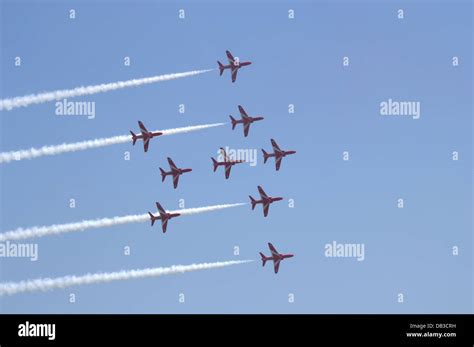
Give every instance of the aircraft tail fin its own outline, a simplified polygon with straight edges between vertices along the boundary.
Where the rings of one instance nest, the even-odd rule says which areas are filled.
[[[224,71],[224,66],[221,62],[217,61],[219,67],[220,73],[220,75],[221,77]]]
[[[134,146],[137,140],[137,137],[135,133],[131,131],[130,131],[132,138],[133,143],[132,143]]]
[[[160,166],[159,170],[160,169],[162,180],[162,182],[164,182],[166,177],[166,173]]]
[[[213,158],[211,158],[213,163],[213,171],[215,172],[217,170],[218,166],[218,162]]]
[[[263,149],[262,149],[264,160],[264,164],[266,163],[269,157],[269,154]]]
[[[259,253],[261,257],[262,262],[262,266],[265,266],[267,259],[266,257],[263,253],[259,252]]]
[[[151,226],[153,226],[156,219],[155,215],[154,217],[153,214],[150,212],[148,212],[149,215],[151,219]]]
[[[231,120],[232,126],[232,130],[234,130],[237,124],[235,119],[230,115],[229,116]]]
[[[249,197],[251,201],[252,210],[254,210],[257,203],[257,202],[253,197],[249,195]]]

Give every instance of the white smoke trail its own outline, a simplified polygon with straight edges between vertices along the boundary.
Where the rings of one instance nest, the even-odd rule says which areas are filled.
[[[243,260],[241,261],[230,261],[184,265],[176,265],[169,267],[149,268],[133,270],[124,270],[116,272],[88,274],[80,276],[73,275],[55,278],[44,278],[15,282],[10,282],[0,283],[0,296],[7,295],[12,295],[24,292],[46,291],[53,289],[61,289],[72,286],[101,283],[123,280],[152,277],[157,277],[166,275],[179,274],[194,271],[213,269],[252,262],[254,260]]]
[[[62,224],[58,224],[47,226],[38,226],[27,228],[20,228],[2,233],[0,235],[0,242],[4,242],[8,240],[18,240],[32,238],[78,231],[82,231],[88,229],[100,228],[123,224],[145,222],[150,220],[149,214],[138,214],[136,215],[118,216],[110,218],[106,218],[91,220],[86,220],[79,222]],[[189,215],[202,213],[246,205],[246,203],[236,203],[234,204],[226,204],[195,208],[191,208],[174,211],[170,211],[170,213],[179,213],[182,215]]]
[[[211,71],[214,69],[209,69],[207,70],[198,70],[180,73],[174,73],[145,78],[128,80],[104,84],[78,87],[73,89],[68,89],[29,95],[18,97],[4,99],[0,100],[0,111],[21,107],[26,107],[32,104],[38,104],[61,99],[75,97],[100,93],[125,88],[160,82],[193,76]]]
[[[16,161],[26,159],[31,159],[46,156],[58,155],[63,153],[79,151],[107,146],[129,142],[133,139],[131,135],[122,135],[106,138],[102,138],[91,140],[74,143],[64,143],[59,145],[45,146],[38,148],[30,148],[32,149],[13,151],[0,153],[0,163],[8,163],[12,161]],[[163,130],[156,130],[164,133],[162,135],[173,135],[181,133],[186,133],[224,125],[226,123],[216,123],[211,124],[192,126]]]

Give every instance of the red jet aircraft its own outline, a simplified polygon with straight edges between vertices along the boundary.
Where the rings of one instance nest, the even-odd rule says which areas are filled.
[[[269,157],[275,157],[275,161],[276,171],[280,169],[282,158],[288,156],[286,155],[291,155],[296,153],[296,151],[292,150],[287,151],[283,150],[280,149],[278,145],[274,139],[271,139],[271,143],[273,148],[274,153],[267,153],[263,148],[262,150],[264,158],[264,165],[267,161]]]
[[[169,220],[173,218],[181,215],[178,213],[167,213],[161,205],[157,202],[156,201],[156,205],[159,213],[159,216],[155,216],[150,212],[147,213],[149,214],[151,221],[151,226],[153,226],[156,220],[161,220],[163,233],[166,233],[168,221]]]
[[[151,138],[162,135],[164,133],[160,132],[152,132],[148,131],[141,121],[138,121],[139,126],[141,134],[142,135],[137,135],[132,131],[130,131],[131,135],[132,135],[133,145],[135,145],[136,141],[139,139],[143,139],[144,147],[144,152],[148,152],[149,141]]]
[[[265,266],[267,260],[272,260],[274,264],[274,270],[275,274],[278,273],[280,264],[281,261],[287,258],[290,258],[294,256],[293,254],[280,254],[271,243],[268,243],[269,248],[271,252],[271,256],[270,257],[266,257],[263,253],[259,253],[261,257],[262,262],[262,266]]]
[[[167,175],[172,175],[173,179],[173,183],[174,189],[176,189],[178,185],[180,175],[187,172],[191,172],[193,170],[190,168],[178,168],[174,163],[171,158],[167,158],[170,167],[170,171],[168,172],[167,172],[163,169],[161,167],[159,168],[161,173],[162,178],[162,182],[164,182]]]
[[[221,162],[217,162],[214,158],[210,158],[212,159],[214,172],[217,170],[218,166],[224,166],[225,168],[225,178],[228,179],[230,175],[231,169],[233,165],[241,163],[242,163],[246,162],[242,160],[233,160],[229,159],[224,149],[220,148],[222,154],[225,160]]]
[[[263,205],[263,209],[264,217],[267,217],[269,210],[269,208],[270,204],[274,202],[283,200],[283,198],[281,197],[269,197],[264,191],[261,186],[258,186],[258,190],[261,198],[261,200],[256,200],[251,196],[249,196],[250,200],[251,200],[252,210],[254,210],[256,205],[258,204],[262,204]]]
[[[241,62],[237,59],[235,59],[229,51],[225,51],[228,59],[229,64],[228,65],[224,65],[220,62],[218,61],[219,68],[221,77],[225,69],[231,69],[231,74],[232,82],[234,83],[237,77],[237,73],[240,68],[244,66],[247,66],[251,64],[251,62]]]
[[[134,132],[130,131],[131,135],[132,135],[133,145],[135,145],[136,141],[139,139],[143,139],[144,148],[144,152],[148,152],[149,141],[151,138],[162,135],[164,133],[160,132],[152,132],[148,131],[141,121],[138,121],[139,126],[141,133],[141,135],[136,135]]]
[[[234,130],[237,124],[243,124],[244,136],[247,137],[249,132],[250,126],[253,122],[262,120],[265,118],[260,116],[255,117],[251,117],[247,115],[246,111],[244,110],[242,106],[239,105],[238,108],[242,119],[238,120],[234,119],[231,114],[230,117],[232,125],[232,129]]]

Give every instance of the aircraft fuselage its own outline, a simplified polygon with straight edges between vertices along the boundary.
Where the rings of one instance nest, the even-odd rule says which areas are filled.
[[[237,160],[235,161],[227,161],[217,162],[218,167],[219,166],[223,166],[227,167],[228,166],[232,166],[239,163],[243,163],[245,161]]]
[[[280,261],[284,259],[290,258],[294,256],[293,254],[279,254],[277,255],[272,255],[271,257],[267,257],[268,260],[272,260],[276,261],[280,260]]]
[[[175,169],[170,169],[172,170],[164,173],[166,176],[171,175],[181,175],[188,172],[190,172],[193,170],[190,168],[179,168]]]
[[[223,65],[223,69],[231,69],[232,71],[236,69],[240,69],[242,67],[247,66],[251,64],[252,63],[248,61],[246,62],[241,62],[235,61],[233,64]]]
[[[271,153],[268,154],[268,157],[286,157],[287,155],[291,155],[296,153],[296,151],[291,150],[289,151],[278,151]]]
[[[259,204],[270,204],[274,202],[283,200],[283,198],[281,197],[269,197],[267,198],[263,198],[260,200],[258,200],[254,203]]]
[[[237,124],[254,123],[252,122],[263,120],[264,118],[265,117],[258,116],[256,117],[249,117],[246,119],[244,118],[233,121]]]
[[[167,214],[162,214],[159,219],[167,220],[180,216],[180,214],[178,213],[165,213]]]

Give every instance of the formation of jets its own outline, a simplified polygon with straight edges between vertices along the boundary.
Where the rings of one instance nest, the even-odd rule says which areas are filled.
[[[242,124],[244,137],[249,136],[250,125],[265,118],[261,116],[249,116],[242,106],[238,104],[238,108],[241,119],[236,119],[231,115],[229,115],[233,131],[237,125]],[[257,186],[260,197],[258,200],[249,195],[252,211],[260,203],[263,208],[263,212],[264,218],[268,216],[270,205],[275,202],[283,200],[283,197],[272,197],[267,195],[261,186]],[[174,190],[178,187],[180,176],[185,173],[193,171],[191,168],[178,168],[172,159],[168,156],[167,160],[171,171],[165,171],[162,167],[159,168],[163,183],[167,176],[172,176]],[[273,152],[268,154],[263,148],[264,165],[270,157],[274,157],[276,171],[280,170],[282,158],[297,153],[293,150],[282,150],[273,138],[271,140]],[[221,76],[226,69],[230,69],[232,82],[236,81],[238,70],[242,67],[250,65],[252,62],[240,62],[238,58],[234,58],[230,52],[226,51],[229,65],[224,65],[218,61],[219,70]],[[168,212],[163,208],[159,202],[156,202],[157,212],[156,216],[148,211],[152,227],[158,219],[161,221],[162,231],[166,233],[169,219],[177,217],[181,214]],[[244,160],[231,160],[222,146],[220,149],[223,160],[219,161],[212,157],[213,171],[216,172],[219,166],[224,166],[225,178],[229,179],[232,167],[237,164],[244,163]],[[140,132],[139,136],[130,130],[134,146],[138,139],[143,140],[144,152],[148,151],[150,139],[162,135],[162,132],[152,132],[148,131],[142,122],[138,121]],[[260,252],[263,267],[267,261],[273,261],[275,275],[279,270],[280,262],[285,259],[293,257],[293,254],[280,254],[271,243],[267,243],[272,255],[268,257]]]

